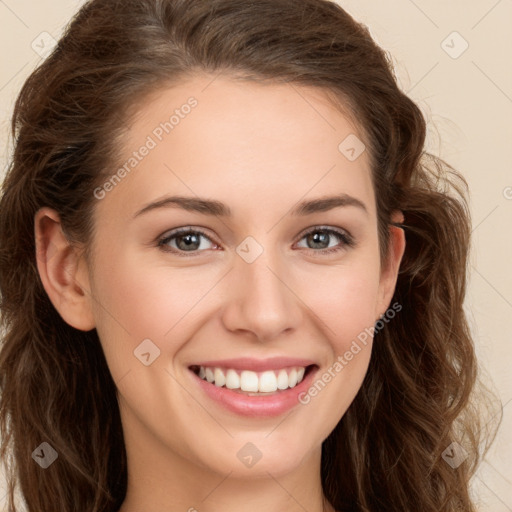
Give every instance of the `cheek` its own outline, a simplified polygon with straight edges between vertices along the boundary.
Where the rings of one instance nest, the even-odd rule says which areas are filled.
[[[172,267],[159,264],[149,264],[126,251],[122,257],[113,258],[106,251],[102,256],[98,255],[98,263],[93,282],[94,305],[97,330],[106,354],[114,379],[117,373],[124,374],[128,368],[137,368],[141,365],[134,357],[134,352],[144,340],[149,339],[159,349],[172,357],[194,332],[209,300],[216,294],[209,295],[215,283],[223,278],[224,271],[213,268],[205,271],[206,267]],[[155,365],[160,366],[165,358],[155,359]],[[99,261],[116,263],[100,265]]]
[[[373,326],[376,320],[376,308],[379,286],[379,271],[378,262],[370,258],[359,258],[356,264],[348,263],[342,265],[318,268],[307,277],[297,281],[300,285],[298,295],[321,322],[317,320],[316,324],[323,327],[323,331],[333,350],[337,354],[343,353],[354,339],[361,333]]]

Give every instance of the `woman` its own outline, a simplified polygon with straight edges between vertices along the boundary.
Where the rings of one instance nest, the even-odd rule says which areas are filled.
[[[5,335],[0,355],[2,456],[12,451],[21,490],[29,511],[255,511],[474,511],[468,483],[481,456],[479,419],[471,399],[478,371],[473,344],[463,310],[470,225],[461,175],[424,150],[425,122],[418,107],[398,89],[387,55],[372,40],[368,32],[337,5],[324,0],[92,0],[82,8],[49,58],[28,78],[16,103],[13,120],[16,147],[0,201],[1,291]]]

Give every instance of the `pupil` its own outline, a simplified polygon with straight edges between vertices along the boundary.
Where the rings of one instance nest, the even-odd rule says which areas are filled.
[[[199,245],[198,238],[195,234],[188,234],[180,237],[178,240],[182,240],[185,241],[185,249],[189,248],[193,245]],[[192,248],[196,248],[198,247],[194,247]],[[182,249],[182,247],[179,248]]]
[[[327,240],[328,236],[327,233],[321,232],[315,232],[315,233],[311,235],[314,244],[325,244],[327,241],[327,246],[328,244]],[[322,247],[320,248],[324,248],[326,247]]]

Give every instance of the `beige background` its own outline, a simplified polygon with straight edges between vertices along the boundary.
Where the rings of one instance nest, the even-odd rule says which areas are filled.
[[[512,273],[508,266],[512,260],[512,158],[510,150],[512,137],[512,0],[395,0],[384,2],[373,0],[339,0],[340,4],[358,20],[366,24],[379,44],[392,54],[401,88],[420,106],[429,123],[428,148],[462,171],[470,184],[474,231],[470,284],[466,306],[470,317],[481,363],[491,377],[503,404],[503,422],[494,446],[482,466],[472,486],[482,512],[512,512],[512,379],[511,375],[512,345],[508,321],[512,316]],[[49,41],[45,31],[56,39],[81,2],[68,0],[0,0],[0,35],[1,55],[0,78],[0,171],[5,168],[10,148],[7,144],[9,119],[14,99],[24,80],[40,61],[43,50],[40,40]],[[3,490],[0,486],[0,511],[3,510]]]

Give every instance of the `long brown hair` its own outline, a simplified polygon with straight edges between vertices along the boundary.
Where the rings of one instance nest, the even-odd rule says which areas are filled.
[[[426,123],[418,107],[398,88],[389,56],[373,41],[368,30],[333,2],[319,0],[94,0],[85,4],[67,28],[53,52],[27,79],[16,101],[12,122],[14,150],[3,188],[0,206],[0,281],[3,339],[0,355],[0,401],[1,456],[9,465],[9,507],[16,511],[13,494],[17,481],[29,512],[116,511],[124,500],[127,482],[127,462],[116,392],[96,331],[82,332],[65,323],[51,304],[37,273],[34,233],[34,213],[44,205],[57,210],[69,241],[85,244],[93,238],[94,190],[117,163],[119,142],[135,105],[141,105],[146,94],[197,71],[232,73],[247,78],[321,87],[349,112],[365,135],[376,193],[381,257],[386,258],[391,210],[403,210],[407,244],[393,301],[403,306],[399,314],[376,334],[371,362],[362,387],[345,415],[323,444],[321,473],[324,493],[337,510],[365,512],[433,512],[476,511],[469,495],[470,479],[491,440],[472,395],[478,378],[473,342],[463,308],[471,228],[465,180],[449,165],[424,150]],[[58,462],[42,471],[30,455],[45,440],[58,452]],[[468,456],[457,468],[447,463],[443,453],[454,441],[464,448]]]

